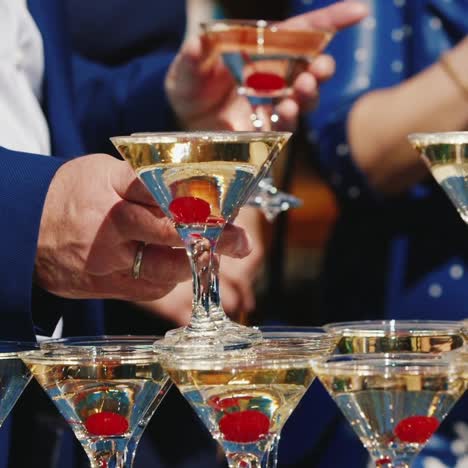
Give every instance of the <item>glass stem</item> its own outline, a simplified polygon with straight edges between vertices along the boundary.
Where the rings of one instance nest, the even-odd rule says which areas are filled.
[[[133,456],[127,456],[128,454],[126,445],[122,447],[122,444],[112,439],[104,439],[95,443],[87,450],[89,459],[90,459],[91,468],[132,468],[133,464]],[[119,445],[119,450],[117,450],[117,445]]]
[[[212,305],[220,304],[218,275],[216,270],[213,267],[216,242],[203,237],[191,237],[186,244],[187,253],[190,260],[193,284],[193,293],[192,316],[191,321],[187,328],[198,331],[203,330],[209,331],[217,328],[212,319],[211,314],[213,309]]]
[[[279,433],[272,441],[271,445],[269,449],[262,460],[262,468],[275,468],[277,467],[278,457],[278,450],[280,437]]]
[[[222,306],[220,299],[220,285],[218,273],[218,269],[214,267],[212,269],[212,274],[210,290],[210,300],[211,318],[216,322],[220,323],[229,320]],[[219,258],[218,260],[218,267],[219,269]]]
[[[259,460],[255,455],[246,453],[230,453],[226,455],[229,468],[261,468],[261,464]]]
[[[274,130],[277,123],[279,119],[279,117],[275,110],[276,100],[272,98],[258,98],[251,97],[249,100],[251,104],[252,108],[251,120],[252,124],[256,130],[263,131],[269,131]]]

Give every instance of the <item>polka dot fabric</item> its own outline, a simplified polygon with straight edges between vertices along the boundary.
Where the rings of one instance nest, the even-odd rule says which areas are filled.
[[[364,93],[377,89],[397,85],[430,65],[468,33],[468,0],[361,0],[370,7],[370,15],[358,25],[337,33],[326,50],[334,56],[337,65],[335,77],[321,86],[319,107],[306,117],[307,136],[311,142],[317,143],[319,154],[310,154],[336,195],[340,209],[340,215],[329,240],[323,262],[320,287],[320,314],[328,321],[371,319],[462,319],[468,316],[468,229],[440,187],[431,178],[396,197],[388,198],[370,188],[364,176],[354,164],[346,132],[346,120],[353,103]],[[468,404],[466,397],[447,418],[415,463],[413,468],[453,468],[468,467]],[[340,421],[330,433],[323,449],[318,449],[320,461],[313,466],[323,467],[340,466],[344,453],[354,453],[353,460],[361,460],[368,455],[353,444],[360,443],[347,436],[346,421]],[[298,14],[334,3],[323,0],[293,0],[291,14]],[[280,457],[299,458],[300,442],[288,440],[288,429],[283,435]],[[321,408],[315,408],[314,420],[329,420],[330,416]],[[310,439],[302,448],[305,453],[315,444]],[[356,462],[353,467],[365,467],[367,462]],[[313,389],[306,398],[317,398]],[[324,431],[332,426],[324,424]]]

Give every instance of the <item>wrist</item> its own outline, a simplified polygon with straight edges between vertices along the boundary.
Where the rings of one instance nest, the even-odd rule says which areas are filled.
[[[461,95],[468,101],[468,67],[466,63],[466,53],[464,53],[464,47],[456,47],[456,48],[442,54],[439,59],[439,63],[442,69]]]

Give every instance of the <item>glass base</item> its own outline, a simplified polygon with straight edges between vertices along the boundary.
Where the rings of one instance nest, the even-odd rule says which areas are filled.
[[[260,208],[269,222],[273,222],[280,213],[291,208],[296,208],[302,206],[303,202],[298,198],[290,194],[278,190],[275,186],[270,183],[263,183],[266,181],[260,181],[257,192],[254,192],[247,202],[248,205]]]
[[[210,329],[208,330],[195,329],[189,326],[177,328],[168,331],[163,339],[159,340],[155,343],[155,348],[168,352],[220,352],[244,349],[248,348],[256,344],[262,340],[262,332],[257,328],[240,325],[228,319],[217,321],[215,330]]]

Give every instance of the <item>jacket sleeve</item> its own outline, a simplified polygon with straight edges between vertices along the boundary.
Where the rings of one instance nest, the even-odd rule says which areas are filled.
[[[66,161],[62,159],[12,151],[0,146],[0,217],[3,228],[0,235],[0,296],[2,300],[2,309],[0,315],[0,327],[3,339],[32,339],[34,335],[31,307],[34,266],[38,235],[43,206],[49,185],[57,170]]]
[[[93,61],[80,55],[75,55],[73,61],[74,89],[79,121],[86,147],[92,151],[115,152],[109,141],[109,137],[135,132],[156,131],[165,131],[174,129],[175,121],[164,91],[164,79],[169,65],[174,58],[175,52],[165,50],[148,54],[121,65],[109,65]]]
[[[370,16],[354,26],[336,33],[326,51],[332,55],[336,62],[336,72],[330,81],[321,86],[319,107],[308,116],[308,125],[317,141],[319,150],[319,165],[342,203],[356,203],[379,202],[380,195],[369,187],[365,177],[354,163],[348,142],[347,131],[347,123],[348,115],[353,105],[363,94],[376,89],[394,85],[404,79],[407,71],[403,65],[404,51],[404,40],[391,40],[396,31],[403,33],[403,21],[400,10],[394,7],[392,2],[374,2],[369,2]],[[314,9],[332,3],[325,0],[319,0],[318,5],[314,1]],[[384,16],[386,21],[377,21]]]
[[[186,23],[186,6],[184,0],[172,0],[164,3],[153,0],[140,0],[136,9],[133,1],[116,0],[113,8],[86,0],[67,0],[67,20],[73,48],[73,76],[74,90],[80,124],[87,148],[93,151],[115,151],[108,139],[112,136],[137,132],[173,130],[177,127],[164,91],[164,80],[168,69],[184,38]],[[106,37],[103,41],[103,31]]]

